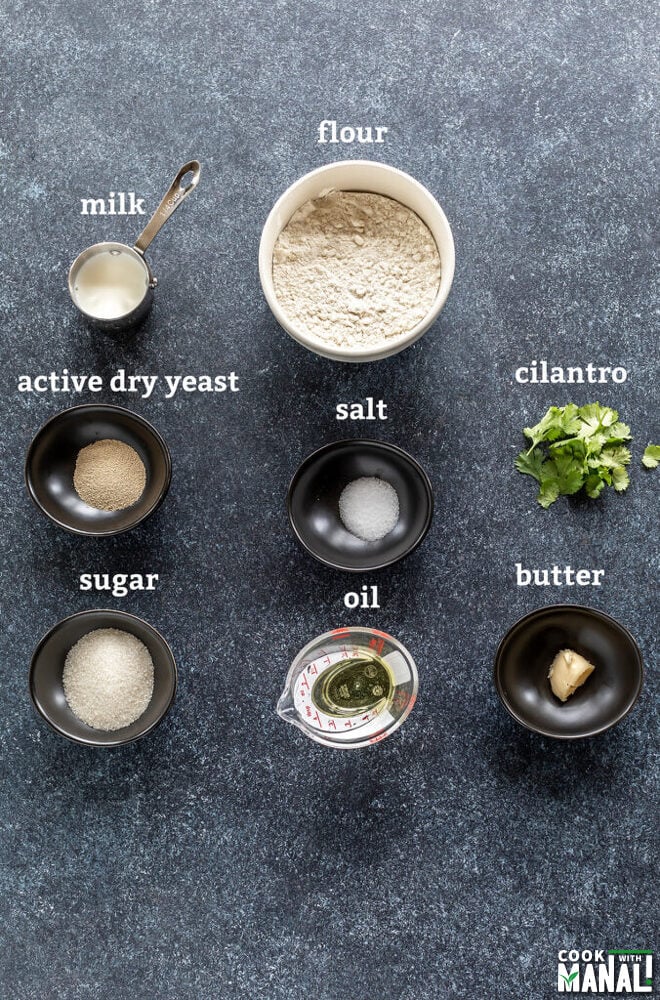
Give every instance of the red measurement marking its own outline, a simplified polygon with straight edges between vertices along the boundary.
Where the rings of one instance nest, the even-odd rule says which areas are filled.
[[[349,720],[347,720],[344,724],[344,728],[351,728],[353,727],[353,723]]]
[[[381,636],[386,640],[392,641],[392,637],[388,634],[384,632],[379,630],[373,629],[374,633]]]
[[[330,665],[331,661],[330,657],[331,656],[327,655],[324,660],[323,662]]]
[[[313,717],[313,721],[317,721],[319,725],[319,728],[323,728],[323,727],[318,711],[317,711]]]
[[[381,654],[384,647],[384,639],[377,640],[376,638],[372,638],[369,642],[369,647],[376,650],[379,656]]]
[[[305,710],[308,717],[308,718],[311,717],[311,710],[310,706],[305,706]]]
[[[386,732],[383,730],[377,734],[372,737],[369,742],[373,744],[374,743],[381,741],[386,736]]]
[[[350,629],[346,627],[342,627],[344,628],[339,628],[331,631],[331,634],[337,636],[345,636],[350,634]]]
[[[336,723],[334,720],[330,720],[328,723],[329,728],[336,730],[337,726],[336,727]]]
[[[310,686],[306,674],[302,675],[301,683],[301,687],[306,687],[309,689]]]
[[[316,676],[318,673],[318,669],[315,663],[310,666],[309,671],[309,672],[312,676]]]

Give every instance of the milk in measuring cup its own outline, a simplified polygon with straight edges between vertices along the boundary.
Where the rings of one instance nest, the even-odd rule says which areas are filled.
[[[142,301],[147,291],[148,279],[145,266],[131,254],[112,249],[92,255],[80,267],[74,288],[76,302],[80,309],[86,313],[97,318],[110,320],[119,318],[132,312]]]

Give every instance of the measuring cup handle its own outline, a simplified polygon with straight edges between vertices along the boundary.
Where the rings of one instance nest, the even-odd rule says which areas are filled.
[[[181,167],[157,209],[138,238],[134,246],[139,253],[144,253],[162,227],[187,196],[196,186],[200,178],[201,166],[197,160],[192,160]],[[180,185],[183,178],[187,173],[192,173],[192,180],[185,186]]]

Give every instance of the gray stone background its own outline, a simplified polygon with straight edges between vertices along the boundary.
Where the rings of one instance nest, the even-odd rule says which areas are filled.
[[[654,157],[655,15],[652,2],[419,2],[122,2],[112,5],[17,0],[2,5],[2,481],[2,696],[0,700],[0,963],[3,1000],[148,1000],[165,998],[414,1000],[554,997],[559,947],[657,947],[657,676],[652,657],[657,628],[657,474],[643,472],[638,460],[647,442],[658,441],[651,222],[657,173]],[[261,228],[274,199],[301,174],[332,159],[364,154],[411,172],[439,198],[455,231],[456,281],[440,319],[421,342],[392,360],[352,367],[316,358],[280,331],[260,294],[256,257]],[[110,375],[120,366],[138,374],[239,373],[240,393],[142,400],[106,392],[92,398],[126,405],[152,420],[170,443],[175,470],[170,496],[156,516],[134,533],[106,541],[70,537],[40,516],[25,492],[21,470],[29,440],[48,415],[91,396],[18,394],[17,376],[59,370]],[[67,613],[112,605],[148,618],[173,645],[181,686],[169,719],[147,740],[114,753],[82,749],[57,737],[33,715],[25,686],[30,655],[40,636]],[[640,704],[621,726],[599,739],[563,746],[519,729],[499,705],[491,681],[496,643],[517,618],[538,606],[569,600],[600,607],[629,627],[643,649],[648,671]],[[381,437],[407,448],[430,472],[438,506],[425,545],[393,569],[358,579],[321,567],[298,548],[289,530],[283,501],[290,476],[309,450],[345,435]],[[273,711],[292,656],[314,635],[346,622],[388,629],[408,646],[421,668],[420,699],[405,727],[382,747],[347,755],[318,748]],[[160,282],[153,317],[132,341],[122,344],[86,330],[67,297],[66,270],[81,248],[101,239],[134,240],[140,220],[81,217],[80,198],[133,189],[152,211],[177,168],[193,155],[203,162],[201,185],[155,242],[149,257]],[[631,488],[593,503],[563,499],[546,514],[534,501],[533,483],[511,469],[524,425],[535,422],[549,404],[597,400],[617,407],[635,435]],[[552,363],[624,365],[630,376],[621,386],[519,386],[514,369],[541,357]],[[605,569],[601,588],[517,588],[514,562]],[[84,572],[159,572],[160,590],[120,600],[77,591]],[[389,126],[386,146],[317,146],[319,121]],[[337,424],[334,405],[370,395],[387,400],[390,418],[384,424]],[[346,613],[342,596],[362,583],[379,584],[382,610]]]

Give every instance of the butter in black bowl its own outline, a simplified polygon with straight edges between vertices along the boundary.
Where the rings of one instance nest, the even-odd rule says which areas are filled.
[[[40,510],[56,524],[73,533],[91,536],[112,536],[135,527],[151,515],[160,506],[168,491],[171,479],[171,459],[166,443],[156,429],[144,418],[124,408],[108,404],[84,404],[63,410],[48,420],[36,434],[28,450],[25,469],[26,484],[31,497]],[[133,450],[136,462],[140,460],[144,468],[144,487],[136,502],[115,510],[101,509],[84,501],[74,487],[74,475],[78,458],[83,449],[100,442],[114,442],[116,447]]]
[[[521,725],[542,735],[565,740],[578,739],[602,733],[622,720],[635,705],[642,687],[643,667],[641,652],[632,636],[621,624],[601,611],[576,605],[554,605],[536,610],[519,620],[501,641],[496,656],[494,676],[497,692],[507,710]],[[569,650],[586,659],[595,669],[580,686],[563,701],[553,692],[548,674],[554,659],[563,650]]]
[[[294,475],[288,491],[287,504],[290,522],[296,536],[305,549],[320,562],[337,569],[352,572],[366,572],[392,565],[413,551],[422,541],[430,527],[433,510],[433,493],[428,477],[418,462],[400,448],[385,442],[359,439],[335,442],[322,447],[307,457]],[[346,527],[340,512],[340,498],[349,485],[364,479],[386,484],[394,490],[398,499],[398,517],[392,529],[376,540],[367,540],[357,536]]]

